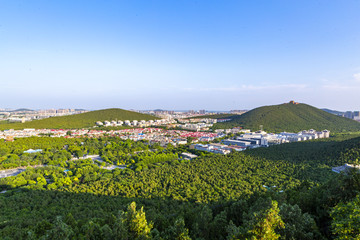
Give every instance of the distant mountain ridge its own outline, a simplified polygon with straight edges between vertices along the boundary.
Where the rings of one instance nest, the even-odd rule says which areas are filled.
[[[25,108],[21,108],[19,109],[13,110],[10,112],[18,112],[31,111],[31,112],[35,110]]]
[[[295,104],[288,103],[284,104],[259,107],[241,115],[232,117],[231,122],[220,123],[216,124],[214,128],[228,128],[237,126],[241,126],[244,128],[254,130],[259,130],[261,124],[264,130],[270,132],[280,132],[284,131],[291,132],[296,132],[307,129],[323,130],[327,129],[333,132],[352,131],[360,131],[360,123],[353,120],[341,117],[335,115],[306,104]]]
[[[206,118],[215,119],[226,119],[231,118],[238,115],[234,114],[209,114],[207,115],[202,115],[193,117],[189,117],[186,119]]]
[[[325,108],[322,108],[324,109],[320,109],[322,110],[329,113],[336,115],[341,116],[344,114],[345,114],[345,112],[337,111],[338,110],[333,110]]]
[[[96,121],[127,120],[154,120],[159,118],[154,116],[130,111],[116,108],[111,109],[97,110],[79,114],[58,117],[54,117],[22,123],[16,123],[0,124],[0,130],[9,129],[17,129],[32,128],[41,129],[48,128],[61,129],[84,128],[90,127],[94,126]]]

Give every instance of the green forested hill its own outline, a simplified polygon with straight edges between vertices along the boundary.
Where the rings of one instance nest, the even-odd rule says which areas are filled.
[[[218,123],[215,128],[227,128],[239,126],[253,130],[258,130],[260,125],[263,125],[263,130],[271,132],[279,132],[284,131],[291,132],[295,132],[307,129],[311,129],[322,130],[327,129],[333,132],[354,131],[360,131],[360,123],[353,120],[337,116],[334,115],[306,104],[281,104],[279,105],[265,106],[254,109],[242,115],[232,117],[233,121],[222,123]]]
[[[0,130],[9,129],[13,129],[34,128],[38,129],[49,128],[62,128],[66,129],[77,128],[83,128],[90,127],[94,126],[96,121],[127,120],[153,120],[159,118],[149,115],[125,110],[121,109],[114,108],[110,109],[98,110],[80,114],[60,117],[55,117],[23,123],[18,123],[0,124]]]

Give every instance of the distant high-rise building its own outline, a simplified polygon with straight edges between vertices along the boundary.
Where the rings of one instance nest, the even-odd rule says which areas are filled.
[[[347,111],[346,113],[345,111],[344,117],[348,118],[353,119],[353,112],[349,111]]]
[[[360,111],[355,111],[353,114],[353,119],[357,121],[360,121]]]
[[[69,109],[59,109],[55,111],[57,112],[55,113],[64,114],[69,112]]]
[[[200,115],[201,114],[205,114],[206,112],[206,110],[199,110]]]

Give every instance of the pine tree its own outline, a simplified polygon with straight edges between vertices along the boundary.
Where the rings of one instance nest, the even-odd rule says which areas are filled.
[[[121,219],[129,235],[129,239],[134,239],[139,240],[148,239],[152,238],[150,232],[153,226],[152,223],[148,224],[146,218],[145,213],[143,210],[143,206],[140,210],[136,210],[136,204],[137,203],[133,202],[128,206],[127,212],[126,212],[121,215]]]
[[[249,232],[252,235],[251,239],[262,240],[275,240],[277,239],[281,236],[275,232],[275,229],[280,228],[284,228],[284,223],[279,215],[279,211],[278,204],[276,201],[272,201],[271,206],[272,207],[263,212],[259,212],[254,214],[255,218],[255,222]]]
[[[73,236],[73,232],[72,228],[65,223],[63,221],[61,216],[58,216],[54,224],[54,227],[48,231],[47,232],[45,239],[61,239],[66,240],[71,239],[72,234]]]

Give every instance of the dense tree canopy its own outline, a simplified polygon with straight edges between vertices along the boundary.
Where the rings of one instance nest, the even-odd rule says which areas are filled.
[[[282,145],[224,155],[208,154],[191,161],[179,159],[179,153],[190,150],[186,146],[165,148],[143,142],[125,141],[115,137],[105,137],[97,139],[33,138],[17,139],[13,142],[0,142],[0,165],[4,170],[10,163],[19,166],[43,165],[36,168],[30,167],[16,176],[0,179],[1,190],[6,192],[0,194],[0,236],[4,239],[211,239],[317,239],[350,236],[356,236],[357,223],[358,193],[360,189],[360,174],[356,171],[345,174],[337,174],[331,171],[331,167],[358,161],[360,150],[360,139],[353,135],[341,135],[329,139]],[[78,159],[83,154],[100,155],[105,163],[86,159]],[[103,165],[127,165],[126,169],[116,168],[108,171]],[[29,154],[23,153],[29,148],[42,149],[41,153]]]
[[[285,131],[290,132],[297,132],[308,129],[322,130],[327,129],[333,132],[337,132],[360,131],[360,123],[353,120],[337,116],[311,106],[306,104],[281,104],[279,105],[265,106],[254,109],[241,115],[229,117],[233,120],[227,122],[215,124],[215,128],[223,128],[242,127],[255,131],[260,130],[260,125],[262,125],[264,130],[270,132],[281,132]]]

